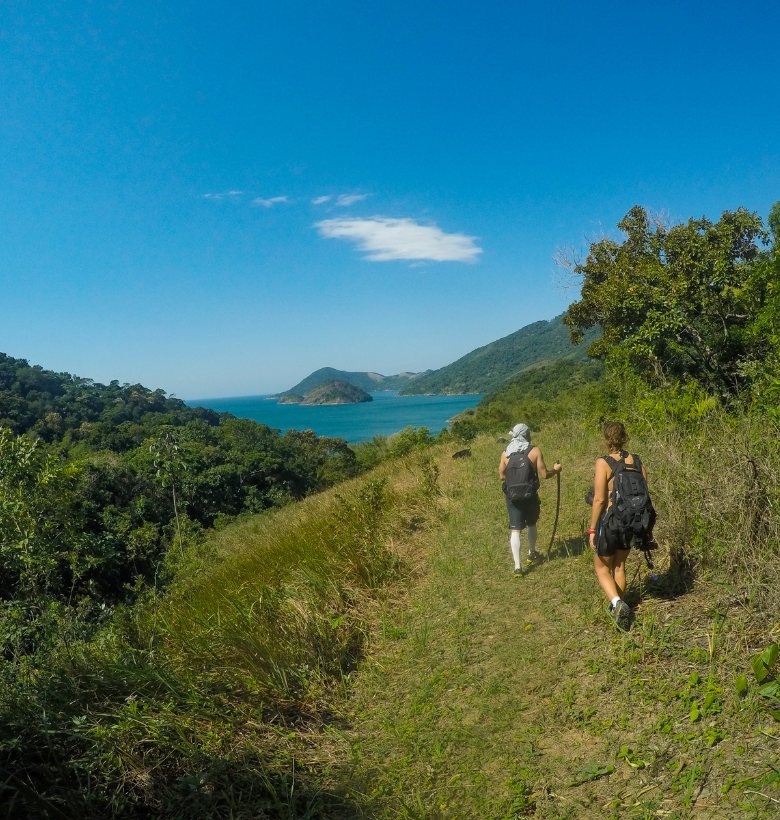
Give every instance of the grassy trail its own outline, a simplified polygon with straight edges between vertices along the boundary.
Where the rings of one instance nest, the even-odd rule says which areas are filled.
[[[560,523],[550,560],[519,579],[513,578],[505,509],[496,471],[502,445],[483,437],[472,445],[473,458],[441,463],[447,511],[444,524],[430,537],[422,580],[402,602],[390,603],[376,618],[374,646],[359,670],[346,708],[349,733],[348,796],[372,817],[457,818],[723,818],[780,816],[780,735],[754,699],[739,700],[734,689],[734,675],[745,671],[767,634],[756,634],[748,613],[726,593],[699,586],[684,591],[670,582],[662,555],[657,561],[657,583],[642,569],[629,592],[637,611],[631,633],[621,634],[609,622],[582,537],[588,510],[583,501],[600,443],[578,427],[551,428],[539,441],[548,464],[559,457],[564,464]],[[555,510],[555,480],[543,485],[539,546],[546,553]],[[628,579],[634,578],[640,558],[630,557]]]

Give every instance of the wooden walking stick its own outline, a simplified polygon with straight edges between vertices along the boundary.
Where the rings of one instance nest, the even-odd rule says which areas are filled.
[[[557,472],[557,493],[556,512],[552,535],[547,552],[547,558],[549,561],[551,549],[553,545],[558,523],[560,506],[561,489],[560,472]]]

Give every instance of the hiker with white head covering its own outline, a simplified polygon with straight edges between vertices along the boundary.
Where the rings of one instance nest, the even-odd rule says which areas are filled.
[[[511,440],[502,454],[498,470],[509,516],[510,546],[515,567],[513,572],[516,577],[522,576],[521,551],[521,532],[527,528],[529,550],[527,560],[529,565],[538,560],[542,556],[536,548],[537,532],[537,523],[540,513],[540,502],[538,494],[539,478],[546,479],[552,478],[561,472],[561,463],[555,463],[552,470],[547,469],[540,448],[532,446],[530,430],[526,424],[520,423],[515,425],[510,433]]]
[[[524,452],[531,448],[529,439],[531,434],[528,427],[525,423],[520,423],[515,425],[510,433],[511,439],[505,451],[507,457],[516,452]]]

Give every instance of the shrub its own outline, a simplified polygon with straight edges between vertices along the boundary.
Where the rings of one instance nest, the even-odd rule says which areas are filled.
[[[754,605],[780,617],[780,517],[780,456],[777,446],[780,428],[765,417],[745,413],[737,417],[715,406],[697,425],[669,423],[646,428],[635,445],[651,471],[658,464],[656,474],[650,473],[651,492],[659,514],[657,533],[668,544],[677,563],[686,565],[701,577],[715,580],[745,592]]]

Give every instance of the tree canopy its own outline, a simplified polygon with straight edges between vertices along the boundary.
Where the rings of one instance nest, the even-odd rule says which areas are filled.
[[[749,383],[773,347],[766,331],[774,326],[776,289],[780,283],[776,246],[772,244],[780,222],[780,204],[773,207],[768,231],[759,216],[742,208],[724,212],[717,223],[704,217],[668,228],[651,218],[648,212],[636,205],[617,226],[626,235],[623,243],[607,238],[591,245],[586,261],[573,268],[582,278],[581,299],[571,305],[565,318],[573,343],[580,342],[588,330],[600,325],[603,335],[587,349],[590,356],[624,361],[645,378],[657,383],[693,380],[719,395],[737,395]]]

